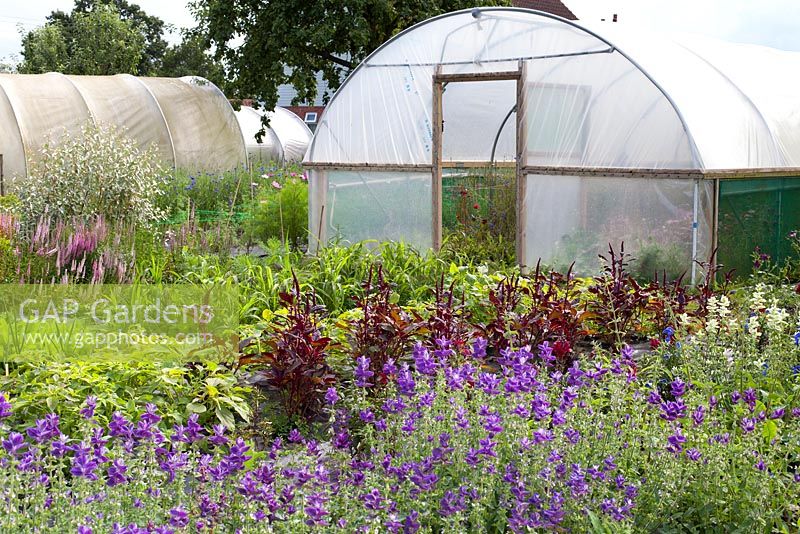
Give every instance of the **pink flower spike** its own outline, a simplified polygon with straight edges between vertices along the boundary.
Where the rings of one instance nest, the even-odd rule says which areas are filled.
[[[273,181],[271,185],[276,189],[280,189],[283,187],[277,181]]]

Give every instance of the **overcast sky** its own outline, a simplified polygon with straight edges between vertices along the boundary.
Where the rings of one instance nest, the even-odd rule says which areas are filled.
[[[614,12],[619,15],[620,24],[631,24],[643,28],[654,28],[669,32],[675,31],[700,34],[737,42],[760,44],[788,50],[800,51],[800,0],[563,0],[580,19],[599,21],[602,17],[610,20]],[[46,17],[53,9],[70,10],[73,0],[0,0],[0,58],[7,58],[14,54],[19,55],[20,45],[19,25],[28,30],[44,23]],[[159,17],[177,27],[193,27],[193,19],[183,0],[134,0],[148,13]]]

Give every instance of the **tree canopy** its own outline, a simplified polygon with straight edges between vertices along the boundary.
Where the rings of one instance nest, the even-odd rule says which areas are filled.
[[[52,12],[47,18],[47,25],[60,25],[71,56],[73,49],[80,49],[86,38],[80,31],[80,20],[93,13],[100,11],[110,6],[116,11],[118,19],[126,23],[126,27],[140,35],[144,45],[140,58],[134,69],[126,72],[138,75],[152,75],[158,66],[167,48],[167,44],[163,35],[166,28],[164,21],[157,17],[149,15],[136,4],[130,4],[125,0],[75,0],[73,10],[68,13],[58,10]],[[98,49],[108,43],[98,42],[93,45]]]
[[[316,73],[321,72],[331,91],[338,88],[348,71],[384,42],[403,29],[432,16],[460,9],[485,5],[508,5],[508,0],[343,0],[335,2],[328,0],[195,0],[192,6],[199,23],[198,30],[209,46],[215,46],[217,57],[224,60],[229,72],[231,96],[255,99],[263,103],[270,110],[278,103],[278,85],[289,83],[298,91],[295,103],[312,101],[317,95]]]
[[[68,74],[98,74],[105,75],[126,73],[143,76],[173,76],[196,75],[205,77],[220,86],[224,81],[224,68],[205,50],[205,42],[195,35],[185,34],[182,43],[169,46],[163,35],[170,28],[160,18],[148,14],[137,5],[124,0],[76,0],[72,12],[54,11],[48,16],[46,24],[25,34],[22,40],[22,60],[18,71],[25,73],[62,72]]]

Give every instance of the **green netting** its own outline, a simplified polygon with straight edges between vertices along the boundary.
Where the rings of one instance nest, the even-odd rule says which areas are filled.
[[[752,272],[753,266],[752,255],[756,247],[760,247],[763,252],[771,256],[773,260],[779,262],[791,256],[793,251],[787,238],[789,232],[800,229],[800,177],[789,178],[721,181],[719,197],[718,256],[726,271],[735,268],[738,276]]]
[[[173,225],[182,224],[190,220],[199,223],[208,223],[223,222],[223,221],[240,223],[244,221],[252,218],[252,214],[248,212],[235,212],[204,210],[196,210],[190,213],[185,211],[178,212],[158,224],[166,226]]]

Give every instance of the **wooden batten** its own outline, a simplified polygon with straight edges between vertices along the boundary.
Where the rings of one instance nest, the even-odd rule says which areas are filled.
[[[437,66],[432,81],[432,161],[431,169],[432,173],[432,246],[434,251],[440,251],[443,239],[442,218],[442,142],[443,114],[442,104],[443,82],[437,80],[441,72],[441,66]]]
[[[458,73],[440,74],[441,67],[437,65],[437,70],[433,77],[434,83],[467,82],[492,81],[518,80],[520,76],[519,71],[482,72],[476,73]]]
[[[516,256],[518,265],[524,265],[526,254],[526,215],[527,211],[526,202],[526,178],[524,170],[527,166],[527,135],[526,98],[527,94],[526,85],[526,61],[519,61],[516,89]]]

